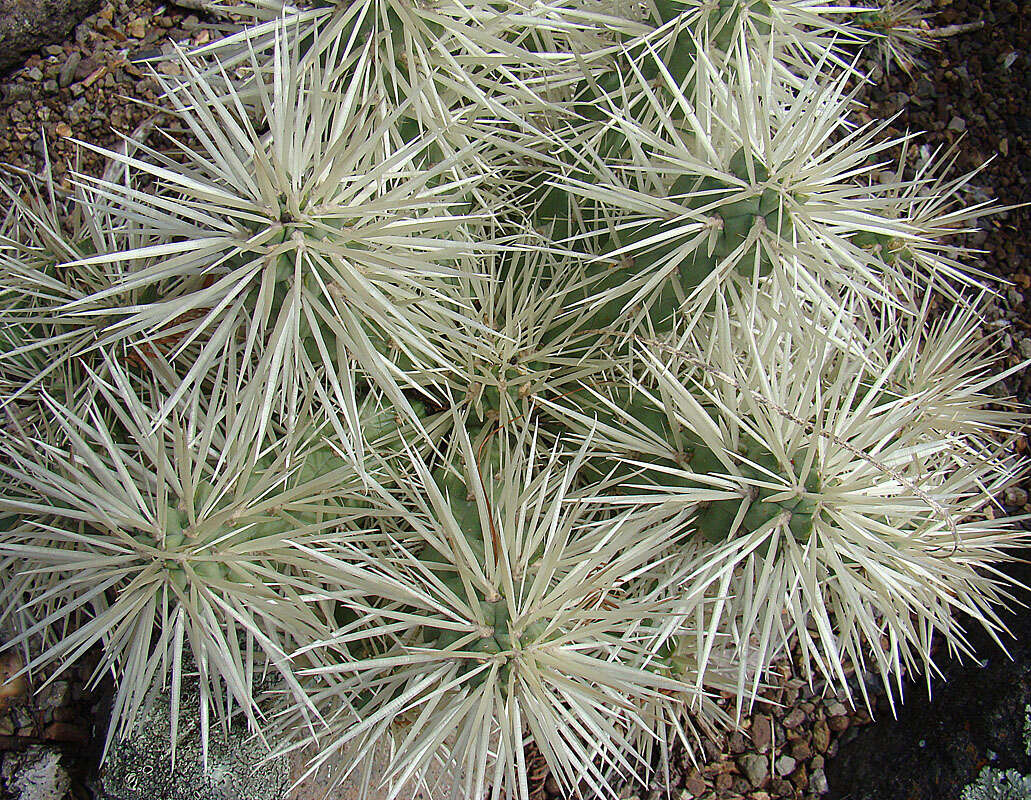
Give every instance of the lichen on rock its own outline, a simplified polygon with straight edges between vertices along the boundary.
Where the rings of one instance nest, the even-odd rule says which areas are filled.
[[[981,771],[976,781],[964,788],[960,800],[1031,800],[1031,775],[1025,775],[1014,769],[1002,770],[986,766]],[[1025,715],[1023,733],[1026,754],[1031,755],[1031,704],[1025,706]]]

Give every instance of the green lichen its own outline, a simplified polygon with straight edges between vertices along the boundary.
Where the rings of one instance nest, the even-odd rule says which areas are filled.
[[[1012,769],[1004,771],[988,767],[984,767],[980,773],[976,782],[965,787],[959,800],[1031,800],[1031,776],[1022,775],[1018,770]]]
[[[1017,769],[1002,770],[984,766],[975,782],[965,787],[959,800],[1031,800],[1031,775],[1023,775]],[[1026,704],[1023,733],[1026,754],[1031,756],[1031,704]]]

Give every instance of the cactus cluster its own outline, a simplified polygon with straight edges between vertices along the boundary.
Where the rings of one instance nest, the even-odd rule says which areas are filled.
[[[37,646],[27,669],[58,671],[93,648],[117,687],[108,742],[128,733],[157,688],[170,688],[173,739],[185,676],[198,676],[202,730],[241,715],[273,750],[308,749],[311,767],[397,791],[443,763],[461,797],[528,797],[527,746],[532,742],[567,791],[611,795],[615,777],[647,779],[677,739],[690,749],[706,731],[736,723],[715,695],[733,693],[739,713],[755,701],[771,663],[795,648],[799,669],[849,693],[848,665],[871,666],[891,688],[905,670],[933,671],[932,638],[969,652],[959,614],[999,635],[1008,582],[1000,567],[1027,538],[993,498],[1025,472],[1009,449],[1024,412],[993,392],[995,360],[978,324],[989,287],[958,238],[986,208],[962,203],[967,176],[947,180],[948,159],[885,174],[886,125],[854,122],[859,75],[849,49],[870,42],[859,10],[808,0],[663,0],[618,12],[568,0],[371,0],[306,7],[247,0],[224,7],[239,23],[213,44],[177,55],[177,76],[157,73],[174,127],[107,152],[108,172],[56,187],[48,176],[10,175],[0,237],[1,556],[0,612],[22,631],[8,646]],[[392,754],[386,774],[369,773],[370,754],[383,746]]]

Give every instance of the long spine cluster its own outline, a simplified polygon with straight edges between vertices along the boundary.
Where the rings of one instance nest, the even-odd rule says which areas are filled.
[[[250,24],[198,52],[178,54],[182,78],[163,78],[168,104],[190,138],[126,142],[103,177],[79,176],[67,197],[45,177],[3,187],[11,207],[0,228],[0,395],[7,432],[0,447],[0,552],[5,577],[0,610],[24,631],[11,645],[44,641],[29,669],[67,664],[94,646],[118,688],[108,742],[128,732],[156,686],[171,690],[174,734],[184,674],[199,674],[203,722],[240,713],[276,749],[312,748],[311,766],[344,779],[386,746],[394,756],[383,782],[395,792],[442,761],[465,797],[529,795],[525,747],[532,741],[566,788],[605,794],[613,775],[646,777],[674,738],[691,747],[706,730],[735,723],[711,698],[721,690],[751,704],[772,661],[797,644],[804,669],[847,689],[846,665],[871,663],[890,689],[905,667],[932,671],[931,637],[967,653],[959,612],[999,634],[1007,583],[998,568],[1026,538],[992,498],[1025,470],[1006,452],[1023,412],[997,410],[990,344],[976,332],[984,280],[951,238],[986,209],[961,205],[962,178],[947,182],[934,167],[875,183],[870,172],[896,142],[851,121],[856,72],[842,44],[862,45],[864,12],[806,0],[665,0],[622,17],[575,4],[364,1],[345,6],[232,5]]]

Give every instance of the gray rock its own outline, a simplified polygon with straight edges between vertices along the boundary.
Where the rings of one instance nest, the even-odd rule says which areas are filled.
[[[71,785],[70,777],[62,765],[60,752],[55,749],[36,745],[19,752],[13,750],[3,754],[3,763],[0,769],[0,778],[3,782],[5,789],[19,800],[63,800]]]
[[[290,764],[285,757],[266,760],[269,751],[241,725],[232,725],[227,738],[213,719],[209,733],[209,748],[206,770],[204,765],[200,736],[198,695],[195,685],[185,685],[181,702],[174,772],[171,767],[169,696],[159,695],[129,737],[113,746],[100,776],[105,800],[267,800],[282,800],[290,783]]]
[[[787,755],[783,755],[775,761],[775,770],[778,775],[785,777],[791,774],[795,769],[797,763],[795,759]]]
[[[21,65],[27,56],[46,45],[64,40],[75,26],[99,6],[99,0],[0,0],[0,75]]]
[[[61,680],[48,684],[38,692],[37,699],[37,703],[40,709],[44,711],[52,711],[58,708],[68,705],[71,698],[71,691],[70,682]]]
[[[58,81],[61,87],[67,87],[74,81],[77,68],[81,60],[81,54],[78,50],[74,50],[69,56],[61,68]]]
[[[3,97],[6,102],[12,103],[28,97],[31,93],[30,87],[24,83],[8,83],[3,88]]]
[[[809,785],[811,790],[817,794],[821,795],[829,792],[829,785],[823,768],[817,768],[810,774]]]
[[[753,754],[748,754],[738,758],[738,765],[753,788],[760,788],[765,782],[769,776],[769,766],[768,759],[764,756]]]

